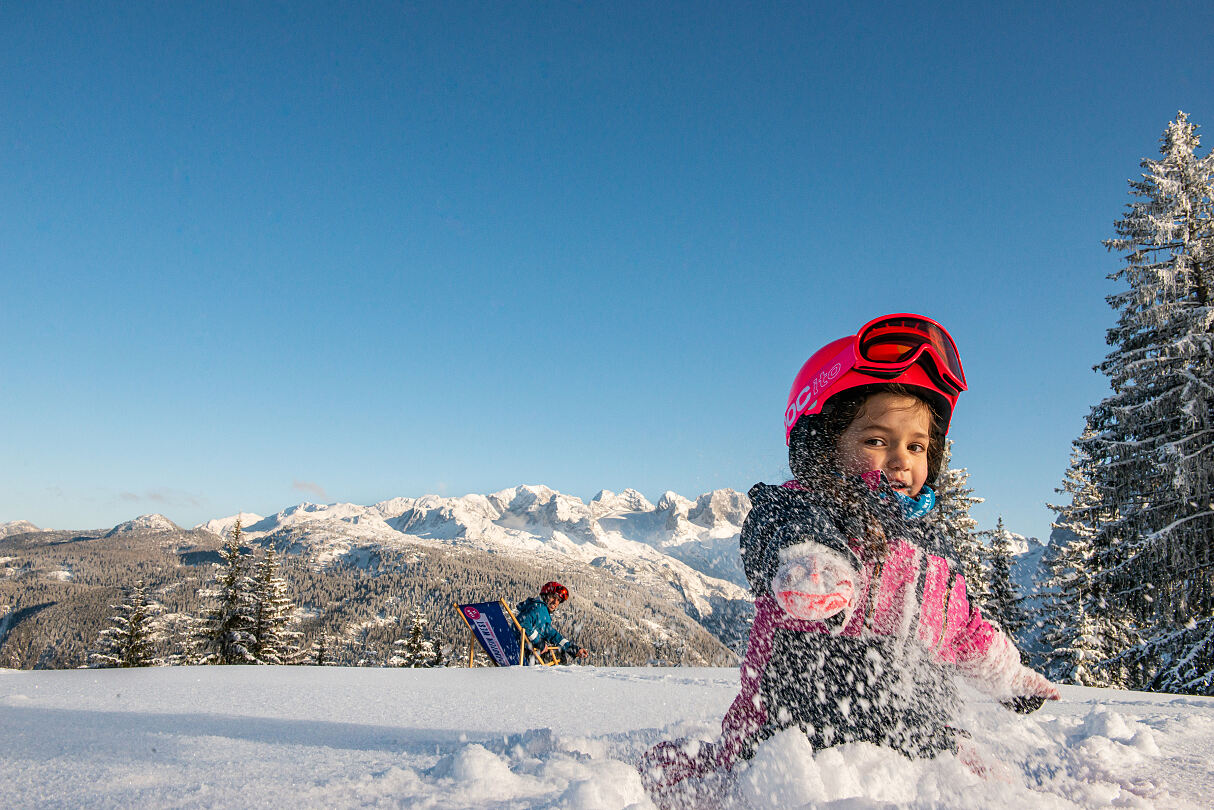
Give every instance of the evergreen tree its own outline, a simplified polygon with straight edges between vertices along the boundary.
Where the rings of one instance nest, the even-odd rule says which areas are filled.
[[[433,650],[428,666],[432,668],[444,667],[447,666],[447,660],[441,636],[435,635],[431,635]]]
[[[253,584],[252,645],[250,650],[257,661],[264,664],[279,665],[297,663],[300,657],[299,640],[302,634],[289,628],[294,620],[293,607],[287,593],[287,585],[280,575],[277,556],[273,547],[268,546],[257,566]]]
[[[965,577],[967,600],[971,607],[986,613],[991,594],[986,560],[987,550],[981,541],[981,532],[975,532],[962,544],[958,546],[958,557],[961,571]]]
[[[93,668],[144,667],[161,665],[162,661],[155,655],[154,648],[161,635],[155,619],[161,611],[157,604],[148,600],[145,582],[140,579],[130,588],[121,604],[109,606],[118,612],[110,617],[111,625],[100,632],[98,639],[98,649],[91,654],[89,667]]]
[[[309,664],[316,666],[335,666],[336,662],[331,649],[332,641],[326,629],[322,627],[321,631],[312,645],[309,657]]]
[[[1027,625],[1020,602],[1020,596],[1011,578],[1012,550],[1010,532],[1004,527],[1003,518],[999,516],[995,530],[983,533],[989,540],[986,551],[987,562],[986,569],[990,590],[986,604],[989,617],[995,619],[1014,640],[1019,639]]]
[[[384,660],[375,642],[371,625],[363,625],[356,630],[350,645],[350,653],[353,657],[355,666],[362,667],[379,667],[384,665]]]
[[[431,637],[428,628],[428,623],[420,607],[415,607],[409,616],[410,630],[408,638],[395,640],[394,645],[395,653],[389,661],[390,666],[419,668],[435,666],[438,655],[438,650]]]
[[[1094,539],[1095,555],[1111,589],[1107,598],[1129,611],[1143,629],[1144,641],[1114,657],[1130,667],[1133,687],[1214,695],[1214,318],[1214,158],[1198,157],[1199,137],[1183,112],[1164,130],[1159,160],[1143,160],[1142,180],[1130,182],[1133,199],[1106,247],[1122,254],[1125,264],[1109,278],[1127,283],[1127,289],[1107,298],[1119,321],[1106,335],[1113,350],[1097,368],[1109,378],[1111,393],[1091,411],[1092,435],[1081,444],[1093,460],[1093,480],[1109,513]]]
[[[1059,517],[1052,525],[1055,530],[1055,541],[1043,561],[1047,571],[1043,616],[1047,674],[1054,680],[1088,686],[1125,686],[1117,669],[1101,665],[1117,651],[1126,648],[1125,617],[1115,616],[1115,606],[1103,596],[1103,582],[1094,563],[1094,540],[1103,521],[1100,493],[1092,481],[1092,460],[1081,447],[1093,437],[1088,427],[1075,443],[1063,486],[1055,491],[1070,496],[1070,503],[1049,506]]]
[[[981,607],[987,597],[986,577],[981,564],[981,547],[977,534],[977,522],[970,514],[971,508],[985,499],[973,496],[973,489],[968,486],[968,472],[966,468],[954,469],[950,467],[953,440],[946,440],[941,465],[942,470],[934,485],[937,498],[937,505],[928,515],[927,519],[945,535],[956,550],[961,573],[966,577],[967,596],[972,605]]]
[[[194,643],[194,662],[201,664],[249,664],[258,662],[252,651],[254,646],[252,593],[254,583],[247,573],[246,555],[241,547],[242,527],[238,518],[221,552],[223,563],[211,588],[200,591],[200,595],[211,601],[209,607],[199,623]]]

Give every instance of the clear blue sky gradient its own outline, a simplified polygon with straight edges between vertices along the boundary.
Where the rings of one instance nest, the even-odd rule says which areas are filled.
[[[0,431],[0,517],[56,528],[101,528],[155,510],[186,526],[241,510],[270,513],[302,500],[368,503],[399,495],[482,493],[537,482],[587,499],[601,488],[687,494],[780,479],[786,465],[781,416],[794,373],[812,350],[882,312],[910,310],[937,316],[956,336],[972,383],[954,419],[955,464],[969,468],[982,523],[1045,537],[1074,436],[1107,384],[1090,368],[1104,357],[1117,257],[1101,247],[1129,200],[1127,183],[1180,109],[1214,139],[1214,4],[907,4],[360,3],[29,3],[0,5]]]

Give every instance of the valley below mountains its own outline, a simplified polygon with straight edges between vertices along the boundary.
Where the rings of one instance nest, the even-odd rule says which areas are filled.
[[[413,608],[421,608],[450,663],[467,662],[467,634],[451,604],[501,598],[512,606],[553,578],[568,584],[574,596],[555,618],[562,631],[592,651],[591,663],[602,665],[730,665],[744,643],[753,609],[738,556],[738,536],[750,504],[746,495],[726,488],[691,499],[667,491],[655,505],[635,490],[603,491],[587,502],[543,486],[521,486],[484,496],[397,498],[371,505],[301,503],[269,516],[244,513],[217,518],[185,530],[161,515],[145,515],[103,531],[44,531],[24,521],[0,525],[0,667],[61,668],[85,665],[90,647],[127,586],[142,578],[162,610],[167,655],[200,604],[199,590],[213,580],[220,545],[240,519],[244,542],[252,552],[271,546],[279,553],[306,645],[324,633],[338,641],[338,663],[377,665],[409,630],[406,620]]]

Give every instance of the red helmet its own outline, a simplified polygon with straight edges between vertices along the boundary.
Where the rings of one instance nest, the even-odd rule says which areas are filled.
[[[546,598],[550,596],[556,596],[561,604],[569,598],[569,592],[567,588],[558,582],[554,581],[549,581],[542,586],[540,590],[541,597]]]
[[[928,400],[939,413],[946,433],[959,392],[967,389],[964,373],[955,344],[946,330],[932,319],[907,313],[882,316],[869,322],[855,334],[833,341],[817,351],[801,368],[791,389],[784,417],[787,445],[793,427],[801,416],[819,413],[830,398],[844,391],[862,386],[886,383],[898,383],[914,389]]]

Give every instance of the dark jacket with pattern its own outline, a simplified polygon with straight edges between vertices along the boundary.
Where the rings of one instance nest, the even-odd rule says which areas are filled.
[[[866,741],[898,750],[914,758],[954,747],[954,732],[948,727],[957,711],[957,697],[951,676],[955,668],[972,677],[982,677],[984,659],[1000,632],[970,608],[955,556],[945,539],[922,520],[906,521],[896,500],[867,489],[856,496],[876,499],[870,504],[889,541],[882,559],[866,559],[857,526],[850,526],[843,510],[792,482],[783,486],[758,484],[748,492],[753,505],[743,527],[740,543],[744,569],[756,597],[756,615],[741,668],[742,690],[723,721],[724,740],[719,752],[725,764],[750,753],[758,743],[782,729],[800,727],[816,749],[847,742]],[[810,540],[843,554],[857,569],[856,593],[850,610],[822,623],[792,617],[779,607],[770,591],[780,549]]]

